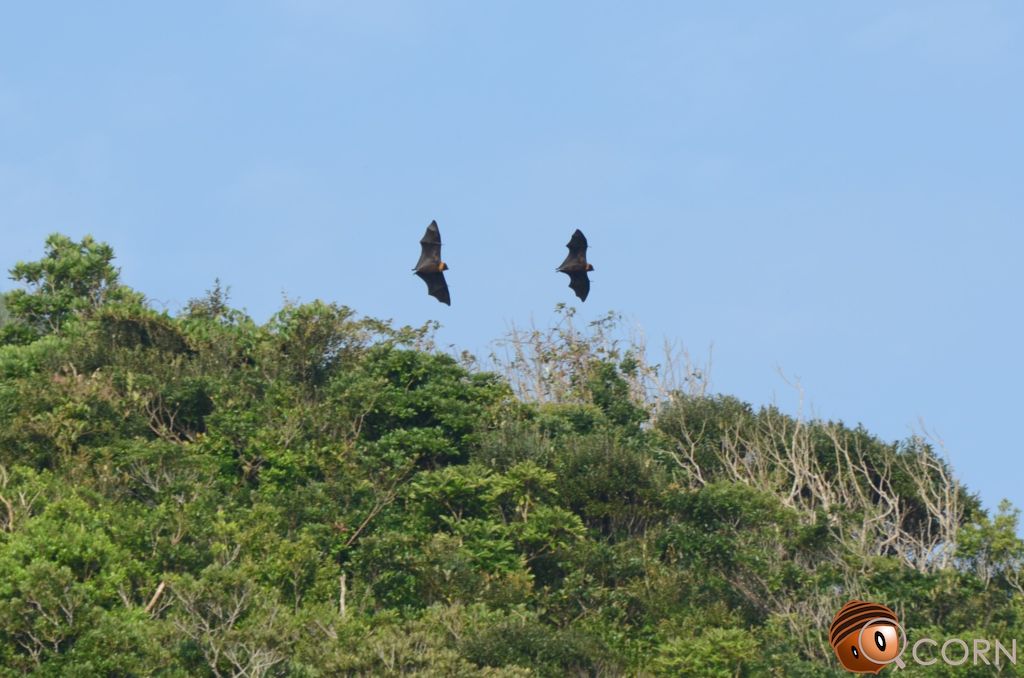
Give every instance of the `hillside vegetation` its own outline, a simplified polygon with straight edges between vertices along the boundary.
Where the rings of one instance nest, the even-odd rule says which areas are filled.
[[[152,310],[142,294],[120,284],[109,245],[55,235],[46,241],[44,258],[10,270],[20,288],[4,294],[0,325],[0,676],[529,676],[841,676],[826,636],[833,614],[851,597],[874,599],[896,609],[911,636],[1022,639],[1022,555],[1014,508],[988,515],[925,438],[885,443],[861,427],[802,419],[706,391],[702,372],[680,368],[677,383],[645,359],[641,346],[618,339],[615,315],[577,330],[569,310],[551,330],[509,333],[486,369],[435,349],[430,327],[400,328],[331,303],[287,304],[264,325],[233,308],[219,284],[175,315]],[[907,675],[991,675],[993,668],[961,666],[908,667]]]

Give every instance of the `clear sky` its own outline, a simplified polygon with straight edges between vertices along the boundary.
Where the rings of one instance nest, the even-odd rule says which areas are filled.
[[[296,2],[6,3],[0,9],[0,268],[39,258],[46,233],[92,234],[114,246],[125,281],[173,313],[219,278],[232,289],[232,301],[262,322],[281,306],[282,298],[332,300],[402,324],[441,320],[440,340],[481,354],[513,322],[547,324],[557,302],[575,302],[564,275],[554,273],[573,229],[581,227],[590,239],[593,286],[582,319],[620,310],[655,343],[674,338],[699,356],[714,345],[713,388],[759,405],[774,401],[794,412],[797,400],[777,370],[800,380],[816,415],[864,425],[888,441],[907,437],[920,417],[944,439],[958,474],[992,507],[1004,496],[1024,508],[1022,256],[1024,242],[1024,3],[983,1],[555,3],[425,2]],[[411,273],[422,232],[432,218],[440,222],[453,307],[439,305]]]

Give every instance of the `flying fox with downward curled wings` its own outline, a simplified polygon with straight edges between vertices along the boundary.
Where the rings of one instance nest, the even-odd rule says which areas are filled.
[[[432,221],[428,226],[424,235],[420,240],[421,248],[421,255],[413,271],[418,276],[427,284],[428,294],[446,305],[451,305],[448,287],[443,272],[449,269],[448,265],[441,259],[441,240],[438,226],[436,221]]]
[[[585,301],[589,293],[590,287],[590,281],[587,273],[594,270],[593,266],[587,262],[586,253],[588,246],[586,238],[580,230],[576,229],[567,245],[570,253],[556,271],[566,273],[570,279],[569,286],[581,301]]]

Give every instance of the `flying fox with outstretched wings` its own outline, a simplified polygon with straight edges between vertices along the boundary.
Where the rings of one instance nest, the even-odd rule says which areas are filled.
[[[441,260],[441,240],[437,222],[432,220],[420,242],[421,246],[421,255],[413,271],[418,276],[427,284],[428,294],[436,298],[442,303],[450,306],[450,297],[448,287],[443,272],[449,269],[446,263]]]
[[[556,271],[566,273],[570,278],[569,286],[581,301],[585,301],[589,293],[590,287],[590,281],[587,273],[594,270],[593,266],[586,261],[586,251],[588,247],[586,238],[580,230],[576,229],[567,245],[570,253]]]

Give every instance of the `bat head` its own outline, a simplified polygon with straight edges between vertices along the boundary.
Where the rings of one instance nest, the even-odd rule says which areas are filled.
[[[586,271],[591,271],[595,270],[592,264],[588,263],[586,266]]]
[[[442,261],[438,266],[438,270],[442,272],[449,269],[450,268],[446,263]]]

